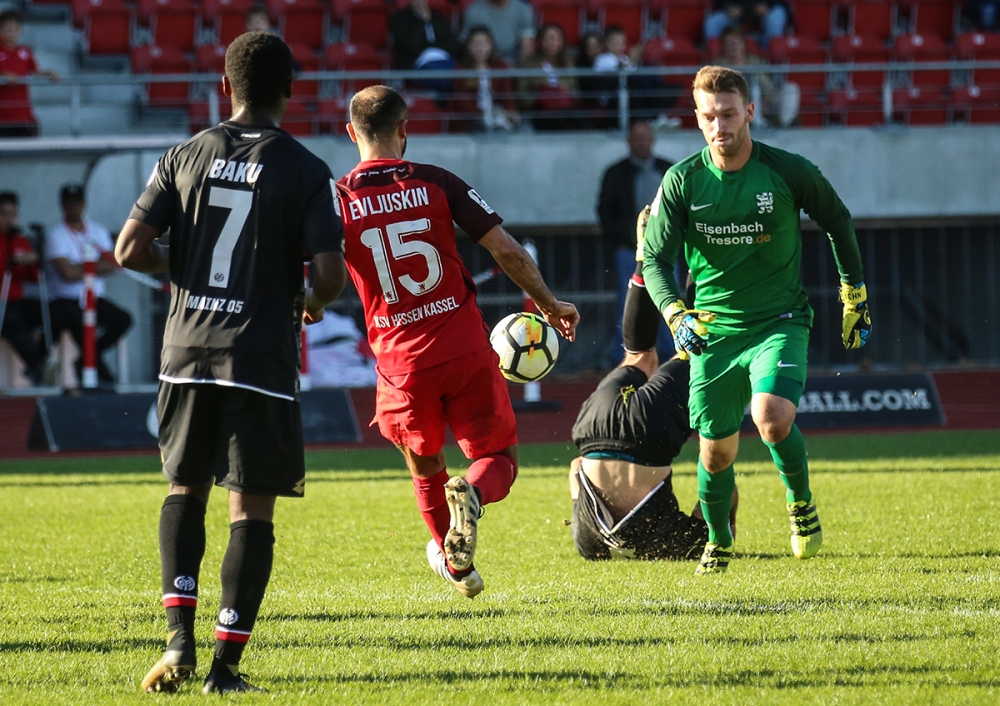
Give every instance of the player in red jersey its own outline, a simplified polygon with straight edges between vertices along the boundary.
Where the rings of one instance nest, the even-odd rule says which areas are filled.
[[[466,182],[438,166],[406,162],[407,108],[402,96],[386,86],[370,86],[351,98],[349,133],[358,146],[361,160],[352,172],[338,181],[338,201],[345,232],[345,254],[348,270],[364,306],[369,341],[378,361],[378,378],[375,420],[382,434],[401,450],[412,476],[419,509],[433,536],[426,549],[431,568],[470,599],[483,590],[483,583],[473,564],[480,506],[506,498],[517,473],[516,425],[506,386],[488,339],[488,328],[476,303],[476,288],[456,248],[455,224],[490,252],[509,277],[533,299],[542,316],[571,342],[580,317],[574,305],[555,299],[528,253],[500,226],[502,220]],[[465,478],[448,478],[443,450],[446,427],[450,427],[463,453],[472,461]]]

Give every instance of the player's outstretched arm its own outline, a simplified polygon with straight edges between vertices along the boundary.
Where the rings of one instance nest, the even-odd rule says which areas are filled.
[[[535,263],[522,246],[500,226],[496,225],[478,241],[488,249],[498,264],[512,281],[520,287],[535,303],[543,317],[565,338],[572,342],[575,338],[575,330],[579,322],[579,314],[574,304],[557,300],[545,283]]]
[[[130,218],[126,222],[118,238],[115,248],[115,257],[119,265],[127,269],[150,274],[154,273],[165,272],[169,270],[169,260],[167,247],[154,241],[162,235],[158,230],[147,224],[135,219]]]
[[[343,254],[339,252],[326,252],[315,255],[313,261],[315,266],[310,286],[305,295],[303,318],[303,322],[308,325],[322,320],[324,308],[334,301],[342,292],[346,283],[346,268]]]

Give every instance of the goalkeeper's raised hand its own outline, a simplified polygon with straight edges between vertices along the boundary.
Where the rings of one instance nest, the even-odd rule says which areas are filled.
[[[857,349],[862,347],[866,344],[872,328],[871,318],[867,303],[867,291],[863,282],[856,286],[842,283],[839,292],[840,299],[843,304],[842,337],[843,343],[846,349]]]
[[[700,355],[707,345],[705,338],[709,332],[704,324],[715,320],[715,314],[705,311],[688,309],[685,303],[678,299],[668,305],[663,314],[665,320],[672,334],[676,350],[682,359],[687,359],[690,354]]]

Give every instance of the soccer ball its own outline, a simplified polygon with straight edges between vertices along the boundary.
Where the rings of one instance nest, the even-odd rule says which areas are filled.
[[[532,382],[540,379],[550,372],[558,359],[559,345],[557,333],[539,314],[525,312],[521,312],[508,315],[499,321],[490,334],[491,345],[500,358],[499,368],[505,378],[512,381],[522,383]]]

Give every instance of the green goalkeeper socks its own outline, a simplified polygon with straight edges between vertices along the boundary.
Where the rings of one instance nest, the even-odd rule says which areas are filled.
[[[698,468],[698,492],[701,507],[709,529],[709,541],[726,549],[734,544],[729,522],[733,492],[735,488],[735,474],[733,465],[717,473],[711,474],[707,471],[699,459]]]
[[[808,465],[804,439],[797,425],[793,424],[789,434],[783,441],[776,443],[763,442],[769,449],[786,489],[786,499],[789,504],[799,501],[809,502],[813,498],[809,487],[808,472]]]

